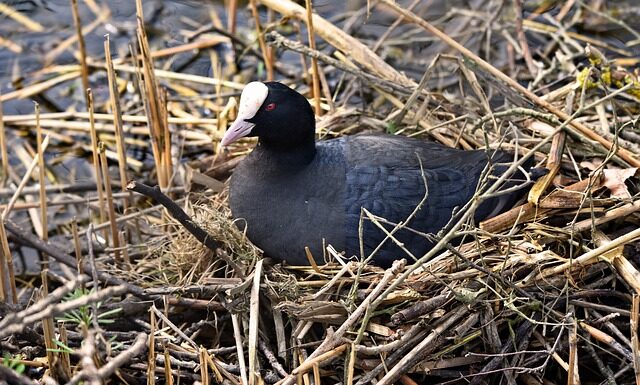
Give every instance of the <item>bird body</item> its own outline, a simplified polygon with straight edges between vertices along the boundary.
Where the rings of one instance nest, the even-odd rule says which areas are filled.
[[[449,222],[455,209],[461,208],[472,199],[488,163],[494,164],[492,174],[498,175],[506,169],[503,163],[512,162],[513,156],[505,152],[465,151],[402,136],[362,134],[315,142],[313,116],[310,106],[304,97],[280,83],[267,83],[266,97],[261,86],[258,100],[248,104],[259,105],[257,112],[239,111],[240,124],[250,124],[250,128],[232,126],[223,140],[223,145],[237,139],[233,134],[240,131],[260,137],[258,145],[236,168],[230,182],[230,207],[239,224],[245,224],[248,238],[268,255],[295,264],[309,264],[303,248],[308,247],[317,262],[321,262],[324,246],[330,244],[337,250],[366,259],[374,249],[373,262],[384,267],[407,255],[398,244],[419,258],[434,245],[424,234],[437,233]],[[512,205],[519,195],[514,193],[490,199],[476,210],[476,219],[482,219]],[[403,228],[393,234],[395,242],[367,217],[364,209],[382,220],[377,223],[392,232],[395,224],[402,224]]]

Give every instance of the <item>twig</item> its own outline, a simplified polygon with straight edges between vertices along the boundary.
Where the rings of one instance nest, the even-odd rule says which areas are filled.
[[[139,333],[137,338],[131,346],[116,356],[110,359],[108,363],[102,367],[97,372],[97,378],[102,379],[107,379],[120,367],[146,351],[148,336],[144,333]],[[84,370],[74,376],[67,384],[70,385],[77,385],[81,380],[86,380]]]
[[[631,318],[630,323],[631,344],[633,356],[633,363],[635,376],[637,385],[640,385],[640,344],[638,334],[638,322],[640,315],[640,295],[634,293],[632,300]]]
[[[79,14],[77,0],[71,0],[71,6],[74,23],[76,29],[76,33],[78,41],[79,51],[81,70],[81,78],[84,90],[88,90],[90,88],[89,83],[89,76],[86,58],[86,50],[85,43],[82,30],[82,25]],[[85,92],[85,101],[88,107],[89,103],[89,97]]]
[[[315,112],[316,116],[320,116],[322,112],[320,98],[320,89],[319,68],[317,58],[313,57],[311,58],[312,64],[312,84]],[[313,8],[311,0],[305,0],[306,12],[306,18],[309,46],[311,50],[316,50],[313,22]]]

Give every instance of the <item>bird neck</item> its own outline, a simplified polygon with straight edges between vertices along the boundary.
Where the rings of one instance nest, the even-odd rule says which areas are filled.
[[[260,140],[256,149],[257,150],[268,156],[268,158],[282,168],[292,168],[303,167],[310,163],[314,159],[316,152],[315,141],[305,142],[304,144],[293,147],[284,148],[277,146],[271,146],[268,142],[261,141]]]
[[[315,156],[316,152],[315,133],[315,128],[313,125],[303,129],[304,135],[300,135],[300,131],[295,135],[282,136],[276,137],[259,137],[258,148],[273,159],[280,165],[299,165],[304,166],[311,162]]]

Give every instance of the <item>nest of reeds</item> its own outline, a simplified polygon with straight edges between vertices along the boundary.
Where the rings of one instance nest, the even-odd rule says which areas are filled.
[[[634,382],[640,371],[638,332],[640,278],[639,183],[640,147],[637,24],[621,15],[633,15],[631,4],[569,2],[558,9],[518,1],[502,6],[489,1],[477,9],[455,8],[434,17],[431,8],[419,2],[404,6],[385,0],[329,20],[316,14],[311,24],[305,8],[287,1],[263,0],[258,8],[252,0],[245,14],[229,1],[228,15],[247,15],[248,25],[221,27],[219,20],[184,33],[184,44],[159,50],[148,35],[140,6],[133,54],[112,61],[108,41],[103,62],[78,47],[78,66],[50,66],[33,76],[32,83],[1,97],[4,102],[44,95],[66,95],[100,83],[109,95],[79,93],[77,105],[63,112],[5,115],[0,126],[4,179],[3,202],[0,345],[5,356],[0,375],[8,383],[147,383],[304,384],[527,383]],[[234,116],[240,88],[257,75],[282,79],[308,96],[319,115],[317,125],[320,139],[369,131],[415,136],[463,149],[502,148],[518,154],[514,163],[529,157],[550,171],[533,185],[527,199],[513,209],[478,224],[471,221],[474,208],[491,193],[491,180],[440,234],[430,234],[437,246],[424,256],[400,255],[391,269],[382,269],[328,247],[325,264],[290,266],[261,254],[234,222],[227,206],[224,181],[253,144],[246,141],[223,153],[215,145]],[[190,75],[166,69],[193,51],[192,63],[204,52],[215,63],[213,77]],[[69,181],[69,154],[86,157],[91,183]],[[40,275],[16,269],[26,250],[40,252],[44,267]],[[588,24],[620,32],[618,45],[589,32]],[[132,193],[143,182],[159,185],[145,196]],[[108,6],[102,8],[98,21],[109,17]],[[313,43],[302,37],[308,26]],[[268,8],[270,21],[258,18]],[[6,162],[13,152],[19,161]]]

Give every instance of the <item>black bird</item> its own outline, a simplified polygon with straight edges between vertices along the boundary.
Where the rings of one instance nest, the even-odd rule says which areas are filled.
[[[239,226],[246,226],[248,238],[269,256],[295,264],[309,264],[303,247],[308,246],[317,262],[322,263],[323,245],[331,244],[339,251],[365,258],[384,241],[373,257],[373,263],[388,267],[394,260],[408,257],[405,253],[374,224],[364,218],[360,227],[363,208],[391,223],[403,222],[421,205],[406,226],[418,232],[402,229],[393,236],[418,258],[435,245],[420,233],[437,233],[449,222],[455,209],[467,204],[476,191],[483,171],[489,162],[493,165],[491,174],[500,176],[507,168],[504,163],[513,162],[513,155],[501,151],[487,152],[483,150],[463,151],[407,137],[377,134],[363,134],[316,142],[314,114],[306,98],[279,82],[251,82],[242,92],[237,119],[224,135],[221,144],[225,146],[243,137],[258,136],[258,145],[235,169],[230,181],[230,208]],[[523,193],[514,192],[485,201],[475,213],[475,220],[482,220],[512,206]],[[526,178],[520,173],[506,185],[512,186]],[[383,226],[390,231],[394,226],[388,223]],[[425,179],[428,193],[425,201],[425,194]],[[361,241],[364,252],[361,256]]]

